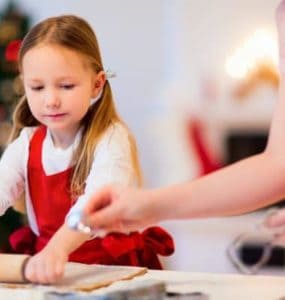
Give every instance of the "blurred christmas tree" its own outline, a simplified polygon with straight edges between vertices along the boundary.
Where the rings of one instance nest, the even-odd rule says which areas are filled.
[[[0,153],[2,153],[8,138],[11,126],[11,120],[12,114],[15,104],[19,97],[20,83],[18,76],[17,56],[21,41],[27,32],[29,25],[29,17],[22,13],[15,3],[12,1],[8,1],[6,7],[0,15]],[[12,209],[9,209],[4,216],[0,217],[0,252],[5,252],[10,251],[8,240],[10,233],[22,225],[24,219],[22,215]]]

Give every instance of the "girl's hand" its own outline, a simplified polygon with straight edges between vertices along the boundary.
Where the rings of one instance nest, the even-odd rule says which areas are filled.
[[[89,225],[95,229],[101,229],[107,232],[117,231],[122,232],[127,232],[134,231],[155,223],[159,221],[159,213],[157,207],[156,202],[152,196],[151,190],[136,189],[132,188],[116,186],[106,186],[97,192],[89,201],[83,212],[87,217]]]
[[[64,272],[64,266],[68,259],[68,255],[63,251],[57,248],[51,247],[48,245],[40,252],[31,258],[28,262],[25,269],[25,275],[26,279],[34,283],[45,284],[50,284],[55,282],[59,280],[63,276]]]

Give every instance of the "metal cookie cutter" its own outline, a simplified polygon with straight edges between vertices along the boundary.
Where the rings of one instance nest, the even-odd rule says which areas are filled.
[[[241,273],[250,274],[255,274],[268,262],[271,257],[273,249],[276,245],[275,240],[281,235],[285,233],[285,225],[274,228],[268,228],[265,224],[266,220],[272,215],[279,211],[275,209],[273,210],[269,210],[265,217],[261,223],[257,224],[247,232],[243,232],[235,238],[227,248],[227,253],[228,257],[233,264]],[[245,243],[251,241],[255,241],[262,245],[262,252],[260,257],[258,261],[254,264],[250,266],[244,264],[238,254],[240,249]]]

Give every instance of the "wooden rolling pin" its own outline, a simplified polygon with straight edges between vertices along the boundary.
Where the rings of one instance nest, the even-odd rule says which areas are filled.
[[[25,278],[24,273],[25,267],[30,257],[29,255],[7,254],[0,254],[0,282],[11,283],[24,283],[28,281]]]

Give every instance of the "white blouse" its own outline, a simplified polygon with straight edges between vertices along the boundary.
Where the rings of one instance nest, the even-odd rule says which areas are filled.
[[[117,123],[108,129],[102,137],[95,150],[91,170],[86,180],[86,184],[84,192],[78,199],[68,214],[82,208],[99,187],[109,184],[114,183],[122,185],[135,185],[136,183],[133,166],[132,165],[130,147],[127,130],[121,124]],[[27,168],[30,140],[37,127],[26,127],[21,132],[18,138],[13,141],[5,150],[0,161],[0,215],[3,215],[8,208],[13,205],[22,193],[25,192],[26,206],[29,223],[33,231],[37,234],[39,233],[29,193],[27,178]],[[47,134],[43,143],[42,156],[42,162],[44,170],[47,175],[55,174],[65,170],[69,167],[73,151],[81,140],[81,132],[79,131],[75,138],[74,143],[66,149],[55,148],[49,130],[47,130]]]

